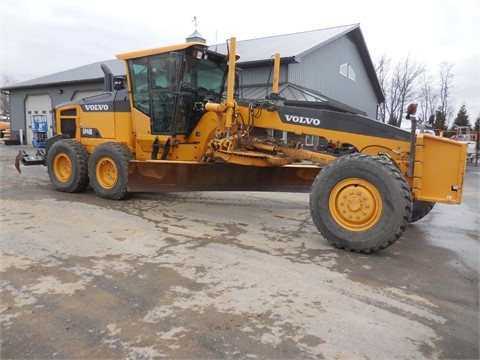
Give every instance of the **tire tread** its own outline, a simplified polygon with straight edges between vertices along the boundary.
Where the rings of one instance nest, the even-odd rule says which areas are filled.
[[[330,164],[323,168],[312,184],[312,190],[310,200],[310,207],[313,220],[317,228],[331,245],[349,251],[363,253],[370,253],[385,249],[395,243],[402,235],[408,226],[411,218],[413,208],[410,188],[406,182],[397,166],[393,164],[388,160],[382,157],[356,153],[340,157]],[[397,228],[392,236],[379,244],[375,246],[361,246],[353,248],[338,241],[327,234],[317,222],[322,222],[320,211],[316,215],[315,210],[316,205],[312,197],[312,193],[323,186],[322,182],[326,176],[330,176],[329,172],[336,171],[336,166],[353,161],[360,163],[366,163],[370,164],[375,163],[386,169],[387,176],[399,186],[400,196],[402,200],[402,204],[398,204],[403,210],[402,221],[401,225]]]

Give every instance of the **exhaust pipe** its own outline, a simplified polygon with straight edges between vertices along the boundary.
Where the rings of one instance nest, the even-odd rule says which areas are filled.
[[[114,86],[113,73],[111,69],[106,63],[101,63],[101,68],[104,74],[104,91],[107,92],[112,92],[114,88]]]

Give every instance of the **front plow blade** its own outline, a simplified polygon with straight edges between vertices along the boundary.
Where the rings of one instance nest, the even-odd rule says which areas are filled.
[[[128,169],[128,192],[137,192],[178,191],[261,191],[294,192],[309,192],[313,181],[321,168],[315,165],[290,165],[279,167],[266,167],[248,166],[225,163],[208,163],[165,161],[138,161],[134,160],[129,162]]]

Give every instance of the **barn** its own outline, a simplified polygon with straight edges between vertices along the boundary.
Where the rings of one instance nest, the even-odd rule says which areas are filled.
[[[281,61],[279,85],[279,95],[284,98],[285,105],[316,107],[365,115],[376,119],[379,105],[384,102],[384,96],[380,85],[359,24],[349,25],[247,40],[237,40],[237,52],[240,57],[236,65],[241,71],[240,93],[242,98],[254,100],[262,99],[271,92],[272,82],[273,57],[276,53],[280,54]],[[123,60],[107,60],[4,87],[1,91],[7,91],[10,96],[10,111],[12,138],[30,144],[35,142],[37,124],[42,123],[47,137],[53,135],[54,124],[51,109],[61,103],[89,96],[103,91],[104,75],[100,67],[101,63],[109,64],[114,76],[126,75]],[[226,54],[228,43],[211,45],[210,49]],[[199,33],[195,31],[186,40],[206,42]]]

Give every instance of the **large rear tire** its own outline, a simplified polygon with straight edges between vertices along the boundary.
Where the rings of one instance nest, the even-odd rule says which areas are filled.
[[[369,253],[384,249],[396,242],[406,229],[411,218],[412,206],[411,191],[397,167],[384,158],[355,153],[343,156],[324,167],[313,182],[310,197],[310,208],[313,221],[317,228],[328,241],[336,247],[351,251]]]
[[[435,204],[435,202],[430,202],[413,200],[413,208],[410,223],[414,223],[423,218],[430,213]]]
[[[116,200],[124,200],[132,195],[127,191],[128,177],[128,163],[133,157],[133,155],[123,144],[110,142],[101,144],[97,146],[90,157],[88,167],[91,186],[99,197]]]
[[[49,176],[52,183],[57,191],[73,193],[81,192],[85,190],[89,184],[87,163],[89,156],[84,146],[72,139],[60,139],[53,143],[49,149],[47,156],[47,167]]]

